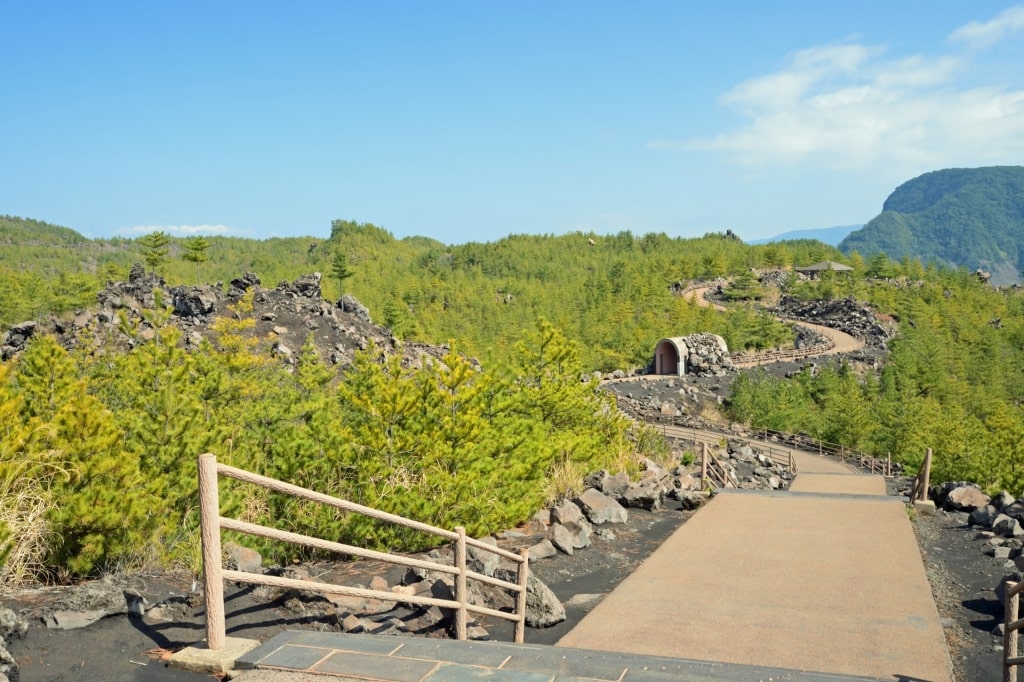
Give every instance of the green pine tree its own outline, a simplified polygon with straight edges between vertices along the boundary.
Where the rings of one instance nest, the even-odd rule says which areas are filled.
[[[333,275],[338,281],[341,293],[345,293],[346,281],[355,274],[353,269],[351,268],[348,255],[339,250],[334,256],[331,265],[331,271]]]
[[[210,242],[203,237],[198,236],[191,239],[186,243],[187,251],[183,254],[182,258],[187,261],[194,263],[196,268],[196,279],[197,283],[201,283],[200,274],[200,265],[208,261],[209,257],[207,252],[210,247]]]
[[[144,259],[151,270],[157,270],[166,259],[169,252],[170,237],[162,231],[155,231],[146,236],[141,238],[140,242],[144,248]]]

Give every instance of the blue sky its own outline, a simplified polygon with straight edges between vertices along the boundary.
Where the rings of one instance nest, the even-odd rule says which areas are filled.
[[[959,0],[828,2],[491,2],[64,2],[0,0],[0,212],[66,225],[89,236],[137,235],[160,228],[182,236],[198,232],[255,237],[328,234],[332,218],[380,224],[398,236],[424,235],[449,243],[496,240],[510,233],[654,231],[685,237],[731,228],[745,238],[868,221],[898,184],[931,169],[1024,163],[1024,3]]]

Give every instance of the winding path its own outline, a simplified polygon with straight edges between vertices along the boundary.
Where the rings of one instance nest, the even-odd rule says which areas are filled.
[[[851,473],[836,462],[800,452],[800,472],[788,492],[722,491],[676,532],[558,643],[560,647],[699,659],[721,666],[721,679],[762,679],[728,675],[729,665],[771,666],[793,671],[775,679],[794,679],[810,670],[820,674],[813,679],[857,679],[949,681],[953,675],[940,621],[902,498],[886,497],[883,477]]]
[[[951,664],[943,632],[914,535],[901,498],[887,496],[884,477],[857,473],[844,463],[775,443],[745,438],[770,449],[769,456],[795,459],[798,473],[789,490],[780,492],[721,490],[702,511],[687,522],[559,642],[557,646],[639,654],[697,658],[717,664],[765,665],[837,676],[864,676],[873,679],[951,681]],[[865,344],[842,331],[799,321],[828,339],[831,347],[807,349],[801,357],[852,352]],[[668,434],[705,442],[722,438],[716,432],[664,426],[679,433]],[[781,359],[777,353],[754,356],[733,363],[748,366]],[[705,299],[706,287],[688,293],[700,305],[724,309]]]
[[[777,352],[769,352],[746,356],[737,356],[733,358],[733,364],[739,367],[749,367],[785,359],[795,359],[823,355],[830,355],[853,352],[864,347],[864,342],[844,332],[828,327],[803,321],[783,318],[776,318],[786,322],[799,324],[826,338],[831,343],[831,347],[826,349],[814,348],[792,351],[784,351],[784,357]],[[689,290],[686,296],[702,307],[711,307],[720,311],[727,311],[725,307],[709,301],[706,296],[711,287],[703,287]]]

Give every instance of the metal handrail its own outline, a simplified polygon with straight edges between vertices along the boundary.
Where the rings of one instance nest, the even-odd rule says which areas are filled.
[[[227,580],[428,606],[454,609],[456,616],[456,638],[466,640],[468,612],[515,621],[514,641],[520,643],[524,642],[528,572],[528,550],[524,548],[517,554],[466,536],[463,526],[450,531],[320,493],[220,463],[212,453],[199,456],[198,463],[204,584],[206,599],[206,623],[207,645],[210,650],[219,650],[225,645],[226,633],[223,582]],[[296,497],[320,503],[435,535],[454,541],[455,553],[454,566],[376,551],[258,525],[220,516],[219,507],[218,474]],[[220,533],[222,529],[229,530],[340,553],[375,559],[395,564],[443,572],[454,576],[454,600],[441,599],[293,579],[222,569]],[[501,580],[466,569],[468,546],[496,554],[518,564],[516,583]],[[512,614],[468,603],[467,579],[474,580],[516,592],[515,608]]]

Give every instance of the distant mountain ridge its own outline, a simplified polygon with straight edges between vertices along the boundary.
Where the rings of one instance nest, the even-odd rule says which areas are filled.
[[[789,231],[772,237],[752,240],[745,242],[752,245],[759,245],[782,241],[809,239],[816,240],[832,246],[838,246],[846,236],[864,226],[860,225],[852,225],[850,226],[838,226],[827,228],[823,228]]]
[[[1019,282],[1024,262],[1024,166],[999,166],[995,167],[945,169],[924,174],[899,186],[884,202],[882,212],[859,230],[848,235],[838,246],[846,254],[856,251],[866,257],[881,252],[896,260],[908,257],[950,266],[991,271],[993,284],[1004,285]]]

